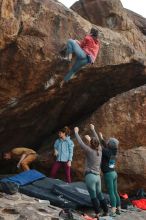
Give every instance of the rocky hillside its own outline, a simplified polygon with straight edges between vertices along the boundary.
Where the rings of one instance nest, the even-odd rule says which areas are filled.
[[[67,8],[57,1],[53,0],[0,0],[0,102],[1,106],[0,113],[0,148],[2,152],[15,146],[31,146],[40,150],[45,140],[52,136],[61,127],[67,124],[71,126],[77,124],[82,126],[85,122],[84,130],[90,121],[96,125],[97,129],[101,129],[106,136],[116,136],[120,141],[122,150],[123,148],[128,155],[129,149],[135,149],[141,146],[146,146],[145,132],[146,128],[145,114],[146,110],[145,105],[146,90],[144,85],[146,84],[146,62],[145,58],[146,50],[146,44],[145,27],[146,23],[144,18],[137,20],[136,15],[124,9],[119,0],[108,0],[78,1],[72,8],[73,10]],[[60,50],[69,38],[80,40],[85,34],[89,32],[92,26],[97,26],[100,32],[101,51],[95,63],[84,68],[77,74],[77,78],[73,79],[64,87],[61,90],[57,85],[66,73],[69,67],[60,60],[58,56]],[[77,146],[73,168],[82,171],[83,167],[83,160],[79,161],[76,155],[80,154],[80,150]],[[129,178],[129,174],[133,174],[130,168],[127,172],[119,167],[120,174]],[[145,169],[143,174],[141,173],[140,178],[144,183],[145,179]],[[139,181],[134,187],[140,186]],[[144,161],[144,168],[146,165],[146,161]]]

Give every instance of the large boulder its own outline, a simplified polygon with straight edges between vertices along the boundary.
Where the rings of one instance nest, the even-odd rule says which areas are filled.
[[[80,0],[76,2],[75,3],[71,8],[83,17],[93,23],[100,26],[111,28],[117,30],[127,30],[127,28],[132,26],[132,22],[130,21],[126,24],[125,25],[125,20],[128,20],[128,16],[124,17],[125,16],[125,12],[123,9],[123,8],[122,4],[120,0],[90,0],[92,1],[84,0]]]
[[[91,122],[93,122],[98,130],[99,130],[107,137],[113,136],[117,137],[120,141],[120,147],[126,150],[134,147],[145,146],[146,140],[145,132],[146,130],[146,86],[143,86],[136,89],[131,90],[127,92],[117,96],[111,99],[106,103],[100,107],[97,111],[93,113],[91,117],[85,121],[83,126],[86,133],[86,126]]]
[[[128,10],[124,9],[120,0],[94,0],[90,1],[86,0],[78,0],[71,8],[83,17],[88,20],[92,23],[99,26],[106,27],[113,30],[118,33],[122,34],[129,42],[131,44],[140,52],[138,53],[145,53],[146,51],[146,39],[143,35],[139,29],[138,25],[139,26],[142,20],[142,18],[140,22],[140,17],[139,17],[137,22],[135,22],[138,16],[131,16],[131,14]],[[145,45],[144,47],[141,45]]]
[[[0,114],[0,147],[2,151],[15,146],[23,145],[39,147],[43,139],[50,135],[60,127],[66,124],[71,124],[92,112],[99,106],[112,97],[120,93],[144,84],[146,80],[144,59],[139,58],[139,51],[121,34],[105,28],[99,27],[100,31],[101,49],[100,54],[95,64],[82,69],[78,74],[78,78],[73,80],[62,89],[58,88],[58,83],[67,71],[67,66],[58,59],[59,51],[69,37],[81,39],[91,28],[92,24],[71,10],[64,7],[61,3],[51,0],[30,0],[14,1],[0,0],[0,10],[1,8],[0,20],[2,27],[0,31],[0,101],[1,105]]]
[[[100,14],[102,18],[100,23],[91,21],[94,25],[80,16],[72,10],[65,7],[59,2],[51,0],[0,0],[0,23],[1,27],[0,32],[0,102],[1,106],[0,113],[0,150],[4,151],[16,146],[30,146],[40,150],[43,141],[50,137],[61,127],[67,124],[72,125],[80,121],[80,124],[92,114],[91,118],[86,121],[85,129],[89,121],[93,121],[98,129],[104,132],[106,136],[114,135],[120,140],[121,148],[126,149],[141,146],[146,146],[146,140],[144,136],[145,124],[144,113],[145,115],[145,86],[134,89],[146,83],[146,70],[145,65],[146,39],[142,32],[125,10],[119,1],[112,1],[111,5],[106,1],[81,1],[86,5],[90,12],[94,11],[93,15]],[[100,53],[94,65],[90,65],[82,69],[77,76],[61,89],[57,85],[68,70],[68,66],[59,59],[59,51],[69,38],[80,39],[89,32],[92,26],[98,27],[101,46]],[[75,162],[73,166],[80,174],[83,170],[83,159],[78,161],[79,156],[82,155],[78,147],[75,153]],[[105,6],[105,12],[101,13],[103,6]],[[111,98],[117,95],[119,95],[108,102],[107,101]],[[106,16],[109,18],[107,24],[105,21]],[[95,7],[97,2],[99,7]],[[108,10],[110,13],[108,17]]]
[[[134,12],[127,9],[128,15],[133,21],[135,24],[144,35],[146,35],[146,18],[145,18],[138,14]]]
[[[136,190],[137,189],[143,188],[146,189],[146,183],[145,185],[146,179],[146,145],[145,147],[133,148],[134,149],[125,150],[121,150],[121,151],[118,158],[118,167],[119,179],[118,183],[119,185],[119,189],[123,191],[124,192],[132,192]]]
[[[38,219],[41,220],[53,220],[51,219],[59,220],[59,213],[61,210],[60,208],[50,205],[50,202],[46,200],[41,200],[18,193],[11,195],[6,194],[1,192],[0,203],[1,201],[0,210],[0,219],[3,220],[23,220],[21,219],[34,220]]]
[[[146,138],[145,134],[146,128],[146,86],[143,86],[136,89],[131,90],[127,92],[117,96],[111,99],[106,103],[102,106],[87,119],[84,122],[80,123],[80,133],[83,139],[85,134],[93,135],[89,128],[89,124],[92,123],[94,124],[97,131],[101,131],[106,139],[110,137],[115,137],[120,140],[118,163],[117,170],[119,174],[120,181],[119,182],[119,190],[129,191],[135,189],[143,187],[146,189],[145,180],[146,182],[146,161],[145,157],[146,151],[146,147],[140,148],[140,146],[146,146]],[[80,147],[75,148],[74,166],[73,164],[74,169],[80,171],[78,173],[78,177],[81,178],[84,168],[84,158],[82,157],[83,153],[80,149]]]

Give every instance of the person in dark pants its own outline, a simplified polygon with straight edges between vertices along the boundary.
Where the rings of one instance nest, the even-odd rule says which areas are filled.
[[[78,132],[79,132],[79,128],[77,127],[74,128],[75,135],[77,140],[81,147],[84,151],[86,156],[85,175],[85,181],[88,191],[90,195],[94,210],[96,214],[96,218],[99,219],[100,205],[104,212],[104,215],[107,215],[108,211],[107,203],[106,202],[101,191],[101,185],[100,170],[102,153],[102,149],[99,143],[98,138],[98,137],[92,128],[93,126],[92,124],[91,129],[93,132],[94,136],[95,137],[91,138],[90,143],[89,145],[86,145],[82,140]],[[99,202],[100,200],[100,204]]]
[[[59,138],[55,141],[54,148],[54,153],[56,157],[56,160],[52,167],[50,176],[53,178],[55,178],[59,169],[62,167],[64,167],[66,175],[66,179],[68,183],[71,183],[71,175],[70,171],[73,154],[74,143],[73,142],[70,138],[70,130],[67,126],[65,127],[59,131],[58,136],[59,134]]]
[[[60,87],[62,87],[64,83],[69,81],[81,68],[82,67],[90,63],[90,64],[95,62],[95,60],[99,52],[100,46],[100,44],[98,38],[98,30],[94,28],[93,27],[90,31],[90,34],[85,36],[85,37],[81,42],[76,40],[70,39],[68,40],[67,45],[66,57],[62,58],[70,63],[72,60],[72,54],[74,54],[76,55],[76,59],[74,64],[64,78],[65,79],[61,82]]]
[[[102,170],[105,182],[110,198],[110,200],[112,208],[111,216],[116,216],[116,214],[120,214],[120,209],[121,205],[120,198],[118,193],[117,184],[117,172],[115,171],[116,159],[119,142],[116,138],[109,138],[107,142],[103,139],[102,133],[99,133],[99,137],[100,143],[101,143],[103,148],[102,151],[102,157],[101,170]]]

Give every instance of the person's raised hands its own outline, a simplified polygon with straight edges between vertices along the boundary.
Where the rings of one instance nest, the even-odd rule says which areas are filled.
[[[79,132],[79,128],[77,127],[75,127],[74,130],[74,132],[78,133]]]

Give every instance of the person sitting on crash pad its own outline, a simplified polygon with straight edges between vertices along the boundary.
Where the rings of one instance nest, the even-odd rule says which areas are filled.
[[[31,163],[37,159],[37,154],[33,149],[22,147],[16,147],[18,148],[13,148],[13,149],[5,153],[4,154],[4,159],[8,160],[10,159],[14,159],[19,160],[18,165],[17,163],[17,168],[22,168],[23,171],[26,171],[30,169],[29,166]]]
[[[81,41],[70,39],[68,40],[67,44],[66,57],[63,58],[63,60],[70,62],[72,61],[72,54],[75,54],[76,58],[74,65],[71,68],[64,78],[65,79],[61,82],[60,87],[62,87],[64,83],[69,81],[81,68],[82,67],[90,63],[91,64],[93,64],[99,52],[100,46],[100,44],[98,38],[98,30],[94,28],[91,28],[90,33],[91,34],[86,35],[84,39]]]

